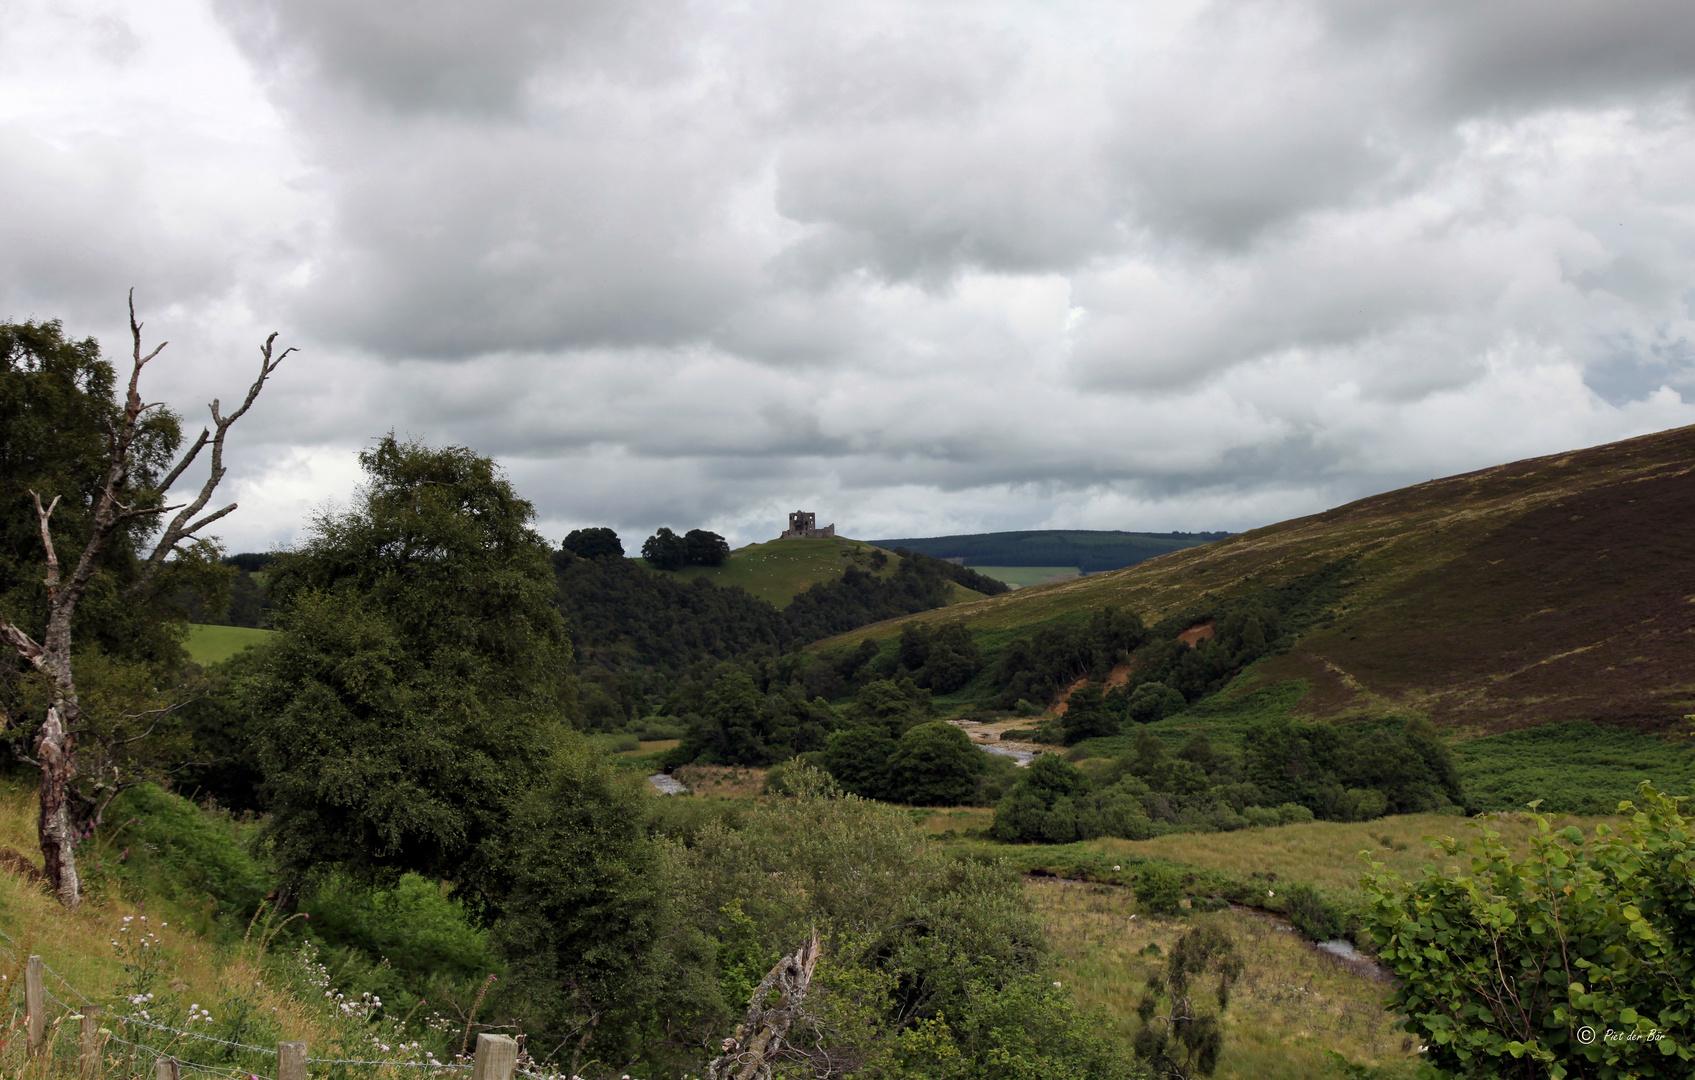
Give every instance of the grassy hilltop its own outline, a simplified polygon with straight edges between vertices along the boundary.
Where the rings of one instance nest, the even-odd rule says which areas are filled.
[[[893,575],[902,559],[888,551],[881,569],[870,566],[877,548],[862,541],[839,537],[833,538],[775,540],[747,545],[732,552],[723,567],[686,567],[674,572],[684,578],[702,577],[720,586],[737,586],[780,609],[787,607],[794,597],[812,585],[839,579],[851,564],[885,577]],[[981,594],[954,583],[955,602],[979,599]]]
[[[1695,709],[1695,673],[1687,663],[1689,635],[1695,631],[1695,536],[1686,527],[1687,508],[1695,499],[1695,428],[1682,428],[1598,447],[1523,461],[1409,487],[1153,559],[1123,570],[1042,586],[896,620],[821,643],[813,648],[895,637],[908,622],[966,622],[990,659],[1001,644],[1044,623],[1078,618],[1107,604],[1131,608],[1148,621],[1191,616],[1199,622],[1216,602],[1253,595],[1332,565],[1343,569],[1339,598],[1289,649],[1256,664],[1232,692],[1299,683],[1304,689],[1292,711],[1318,719],[1412,713],[1468,736],[1503,732],[1561,721],[1590,721],[1663,731]]]

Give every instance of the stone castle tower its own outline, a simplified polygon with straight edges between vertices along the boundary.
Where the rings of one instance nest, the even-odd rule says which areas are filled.
[[[779,539],[814,538],[833,538],[835,534],[835,527],[833,523],[823,528],[816,527],[816,517],[815,512],[797,511],[788,514],[788,529],[781,533]]]

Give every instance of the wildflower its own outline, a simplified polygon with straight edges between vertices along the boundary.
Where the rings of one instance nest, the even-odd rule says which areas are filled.
[[[1268,898],[1274,897],[1276,893],[1272,890],[1267,890],[1267,894]]]

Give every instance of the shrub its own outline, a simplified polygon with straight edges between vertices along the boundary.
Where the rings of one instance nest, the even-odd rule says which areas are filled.
[[[1338,817],[1341,821],[1358,822],[1373,820],[1382,816],[1387,810],[1389,801],[1384,792],[1369,788],[1354,788],[1346,791],[1340,801]]]
[[[658,741],[680,739],[685,731],[682,727],[659,717],[651,717],[642,721],[635,732],[641,741]]]
[[[1340,906],[1322,897],[1313,887],[1303,884],[1292,884],[1283,889],[1284,912],[1298,931],[1312,941],[1327,941],[1341,937],[1346,927],[1346,913]]]
[[[1274,827],[1283,824],[1282,817],[1278,809],[1255,806],[1247,806],[1242,811],[1242,816],[1250,827]]]
[[[1619,804],[1626,819],[1616,836],[1603,824],[1590,841],[1574,826],[1554,834],[1546,817],[1538,815],[1528,857],[1518,860],[1495,831],[1481,826],[1470,840],[1443,839],[1439,847],[1465,869],[1452,877],[1428,868],[1412,883],[1383,872],[1379,863],[1363,879],[1368,899],[1364,921],[1384,961],[1401,981],[1386,1006],[1407,1017],[1407,1028],[1427,1043],[1426,1064],[1431,1077],[1604,1076],[1689,1076],[1695,1054],[1695,919],[1695,847],[1691,841],[1691,821],[1674,801],[1643,782],[1637,801]]]
[[[1156,864],[1150,864],[1142,869],[1135,884],[1134,892],[1139,905],[1148,912],[1171,917],[1179,912],[1184,890],[1180,875],[1171,868]]]
[[[1314,819],[1313,812],[1305,806],[1293,802],[1281,804],[1277,809],[1281,825],[1311,823]]]
[[[870,722],[831,735],[823,753],[824,764],[829,773],[848,792],[869,798],[880,798],[888,793],[888,762],[897,747],[885,724]]]
[[[976,790],[976,780],[986,769],[985,755],[960,728],[942,721],[917,725],[903,735],[888,758],[891,796],[898,801],[924,806],[957,805],[970,799]]]

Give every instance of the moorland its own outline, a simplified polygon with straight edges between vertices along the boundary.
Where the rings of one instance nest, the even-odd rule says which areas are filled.
[[[62,596],[40,536],[69,551],[102,534],[68,641],[78,701],[22,648],[1,673],[11,754],[0,802],[0,925],[13,1033],[32,1004],[17,989],[31,953],[58,973],[48,1050],[9,1038],[4,1067],[43,1076],[92,1068],[73,1034],[76,1001],[110,1013],[98,1069],[137,1075],[163,1055],[204,1070],[262,1076],[279,1039],[307,1039],[317,1075],[361,1077],[464,1067],[476,1033],[516,1033],[525,1072],[544,1077],[722,1075],[756,1038],[784,1076],[993,1077],[1552,1075],[1675,1075],[1688,1064],[1687,826],[1671,801],[1695,784],[1688,649],[1695,560],[1683,530],[1695,429],[1682,429],[1435,481],[1235,536],[1132,537],[1147,553],[1074,579],[1010,589],[957,547],[830,538],[729,546],[704,528],[656,531],[633,558],[604,526],[548,540],[496,462],[469,449],[382,436],[359,457],[368,481],[352,505],[309,521],[291,550],[233,555],[189,538],[150,562],[151,520],[119,517],[103,534],[99,506],[162,507],[165,466],[184,444],[177,417],[152,415],[127,473],[103,467],[124,406],[98,346],[34,322],[0,326],[10,471],[0,477],[0,605],[14,641],[43,639]],[[1536,991],[1508,1004],[1453,973],[1483,933]],[[761,981],[793,956],[813,990],[789,998],[777,1043]],[[76,840],[53,848],[30,821],[52,774]],[[1581,980],[1547,927],[1571,927],[1592,977]],[[1575,1036],[1585,1020],[1644,1036],[1598,1047]],[[71,495],[44,527],[29,492],[50,485]]]

